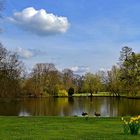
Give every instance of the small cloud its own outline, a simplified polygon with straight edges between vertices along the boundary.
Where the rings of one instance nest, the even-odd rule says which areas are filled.
[[[109,68],[100,68],[99,71],[101,71],[106,72],[112,70]]]
[[[74,73],[79,74],[84,74],[88,72],[89,72],[89,67],[85,66],[73,66],[75,67],[71,67],[71,69]]]
[[[32,55],[34,56],[38,56],[45,55],[48,54],[44,51],[43,51],[36,49],[27,49],[34,54]]]
[[[67,30],[69,26],[69,23],[67,17],[57,16],[51,13],[47,13],[44,9],[38,10],[37,10],[32,7],[31,7],[23,9],[21,12],[15,12],[12,17],[7,18],[14,24],[26,31],[28,31],[34,33],[38,35],[48,36],[49,35],[54,35],[60,33],[65,33]]]
[[[19,47],[18,48],[17,47],[15,51],[21,58],[28,59],[30,58],[33,57],[33,53],[30,51],[26,49],[24,49],[20,47]]]
[[[108,70],[104,68],[100,68],[99,71],[104,71],[104,72]]]
[[[19,47],[18,48],[17,47],[15,51],[19,56],[20,58],[24,59],[28,59],[36,56],[45,55],[46,53],[47,52],[43,52],[39,50],[33,49],[26,49]]]

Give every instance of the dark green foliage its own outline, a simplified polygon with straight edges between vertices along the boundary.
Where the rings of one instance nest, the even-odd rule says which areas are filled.
[[[74,93],[74,88],[72,87],[70,87],[68,91],[68,96],[72,96]]]
[[[131,96],[136,96],[140,91],[139,87],[140,83],[140,54],[132,51],[132,50],[133,49],[126,46],[125,47],[124,46],[120,52],[119,65],[117,66],[112,66],[112,69],[108,71],[107,72],[105,77],[104,75],[104,83],[106,87],[107,91],[108,91],[114,96],[120,96],[126,94],[124,95]]]
[[[132,49],[127,47],[122,48],[123,51],[121,52],[120,63],[121,61],[120,66],[120,81],[122,81],[123,90],[125,90],[122,92],[127,92],[125,93],[130,94],[134,96],[138,93],[139,89],[140,79],[140,54],[135,54],[137,53],[132,52]]]

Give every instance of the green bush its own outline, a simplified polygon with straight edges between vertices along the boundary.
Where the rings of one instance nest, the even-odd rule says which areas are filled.
[[[58,92],[58,96],[68,96],[68,92],[65,90],[59,90]]]
[[[72,86],[70,89],[69,87],[68,95],[71,96],[74,94],[74,88]]]

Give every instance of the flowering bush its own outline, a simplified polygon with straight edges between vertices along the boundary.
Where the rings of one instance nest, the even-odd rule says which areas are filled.
[[[58,96],[68,96],[68,94],[66,90],[59,90],[58,92]]]
[[[123,122],[124,133],[127,134],[130,132],[132,135],[137,135],[140,127],[140,115],[136,117],[132,117],[127,121],[126,119],[125,121],[123,117],[122,116],[122,120],[124,123]]]

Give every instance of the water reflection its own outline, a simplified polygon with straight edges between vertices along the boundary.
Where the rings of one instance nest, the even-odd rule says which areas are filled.
[[[107,116],[105,117],[112,116],[119,116],[132,115],[136,115],[140,114],[140,107],[139,109],[140,104],[140,100],[130,99],[124,98],[104,97],[91,97],[93,98],[85,97],[78,97],[72,98],[46,98],[32,99],[28,99],[20,101],[10,101],[6,102],[4,101],[0,101],[0,115],[9,116],[58,116],[68,116],[81,115],[82,112],[87,112],[90,116],[94,116],[94,112],[98,112],[103,116]]]

